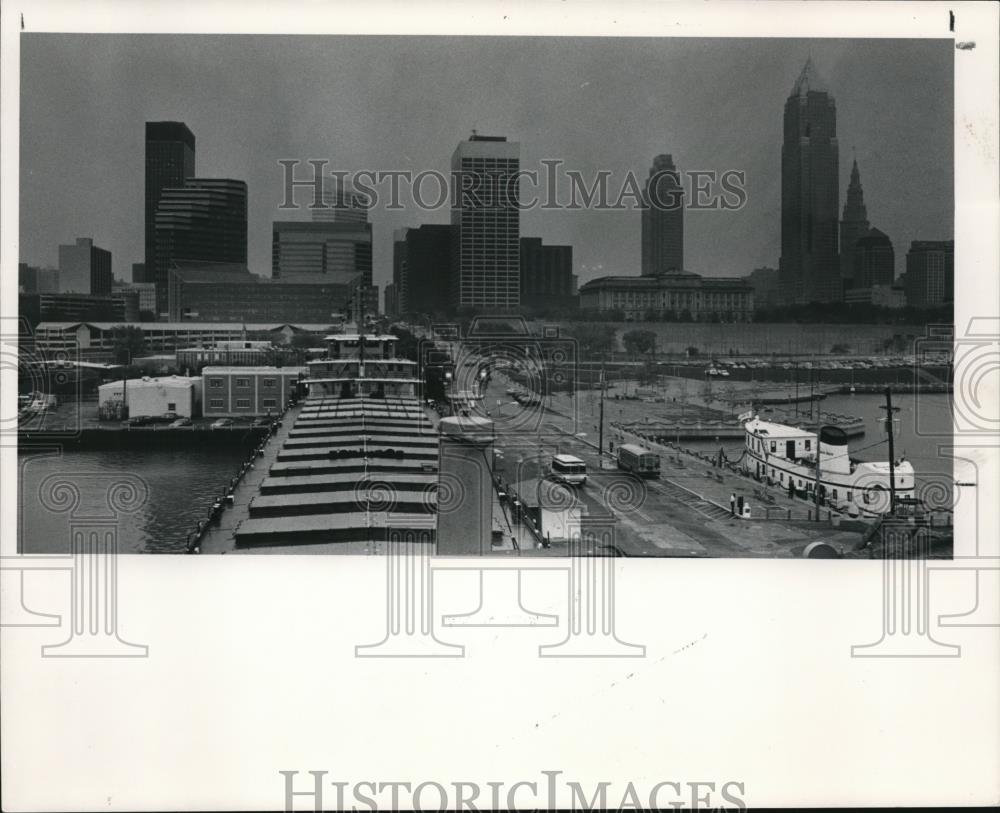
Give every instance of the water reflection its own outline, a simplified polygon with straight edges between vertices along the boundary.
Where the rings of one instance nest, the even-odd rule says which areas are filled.
[[[18,515],[19,550],[25,553],[69,553],[69,530],[72,519],[80,520],[96,514],[108,515],[107,492],[118,480],[115,476],[125,471],[142,478],[148,487],[148,501],[135,513],[118,515],[120,552],[183,552],[185,535],[192,530],[198,518],[205,516],[213,499],[235,474],[247,454],[243,449],[201,449],[143,451],[125,450],[61,453],[57,450],[19,452],[18,459],[20,469]],[[38,497],[41,485],[50,475],[61,475],[80,491],[80,504],[73,514],[53,512],[42,505]]]

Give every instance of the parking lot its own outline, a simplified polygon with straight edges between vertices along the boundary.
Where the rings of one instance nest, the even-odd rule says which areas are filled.
[[[19,430],[36,432],[49,431],[69,432],[81,429],[99,429],[106,430],[139,429],[146,431],[187,431],[211,429],[219,419],[212,417],[197,417],[189,419],[186,425],[172,426],[178,417],[156,416],[151,420],[136,421],[131,425],[125,420],[99,420],[97,400],[64,402],[43,412],[23,417],[18,424]],[[223,419],[229,423],[218,428],[223,429],[244,430],[255,426],[262,427],[271,423],[266,418],[245,418]]]

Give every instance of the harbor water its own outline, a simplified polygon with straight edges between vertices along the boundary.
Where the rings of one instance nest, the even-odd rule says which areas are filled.
[[[205,515],[215,496],[223,490],[247,456],[241,448],[69,451],[58,453],[23,451],[18,455],[20,469],[18,514],[20,550],[25,553],[61,553],[69,551],[70,514],[50,511],[39,501],[39,489],[50,475],[62,475],[81,491],[80,512],[106,505],[106,491],[126,473],[137,475],[148,487],[148,500],[133,514],[121,514],[118,520],[119,551],[126,553],[184,552],[186,536]],[[951,396],[942,394],[894,394],[894,405],[899,407],[895,435],[896,456],[908,459],[916,469],[917,489],[942,509],[952,507],[954,480],[975,480],[975,473],[954,460],[938,449],[948,444],[952,421]],[[822,410],[861,417],[865,420],[866,434],[851,440],[851,456],[870,461],[889,459],[886,439],[878,422],[884,414],[882,395],[833,395],[822,401]],[[722,446],[731,460],[743,453],[743,443],[735,438],[719,441],[682,441],[682,446],[713,454]],[[809,404],[803,404],[801,413],[808,415]]]
[[[119,551],[123,553],[155,553],[184,552],[186,536],[200,519],[205,517],[212,502],[237,472],[248,454],[240,447],[210,449],[67,451],[60,454],[32,450],[19,452],[18,537],[20,551],[24,553],[64,553],[70,550],[69,535],[74,512],[55,512],[43,505],[38,492],[53,474],[76,485],[80,493],[80,503],[75,514],[77,518],[108,512],[106,493],[124,475],[139,477],[146,487],[149,498],[133,513],[119,513],[117,522]]]
[[[974,475],[961,460],[957,461],[939,449],[949,443],[952,423],[952,395],[936,394],[893,394],[893,406],[898,408],[894,430],[894,445],[897,459],[903,457],[914,466],[918,496],[922,491],[940,508],[950,507],[953,480],[974,479]],[[822,411],[861,417],[866,427],[865,435],[851,439],[849,446],[852,457],[865,461],[885,461],[889,458],[887,438],[880,421],[884,416],[885,395],[831,395],[819,403]],[[706,453],[715,453],[722,447],[730,459],[738,458],[745,448],[741,439],[727,439],[718,441],[682,441],[681,445]],[[810,415],[810,404],[800,404],[800,416],[806,421]]]

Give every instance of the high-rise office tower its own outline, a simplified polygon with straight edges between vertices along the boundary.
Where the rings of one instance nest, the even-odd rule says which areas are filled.
[[[670,154],[655,156],[643,193],[643,205],[641,217],[642,262],[641,275],[649,275],[674,270],[681,271],[684,267],[683,244],[683,204],[684,190]]]
[[[911,245],[906,257],[906,271],[902,279],[908,305],[917,307],[938,305],[954,302],[954,241],[912,241]]]
[[[453,192],[452,224],[455,228],[451,288],[451,305],[455,308],[512,310],[520,304],[519,253],[520,225],[518,199],[519,144],[503,137],[478,135],[474,132],[468,140],[459,143],[452,156]]]
[[[554,309],[571,309],[576,305],[577,299],[576,277],[573,273],[573,258],[572,245],[545,245],[541,238],[523,237],[521,241],[521,307],[543,311]]]
[[[401,313],[434,317],[446,313],[448,309],[447,294],[451,273],[454,228],[449,225],[425,224],[419,227],[401,230],[394,245],[394,275],[398,262],[400,285],[397,289],[397,299]]]
[[[855,284],[854,249],[858,240],[866,234],[870,227],[864,202],[857,161],[854,159],[840,226],[840,271],[844,289],[863,286]]]
[[[247,264],[247,186],[244,181],[228,179],[204,179],[190,178],[180,187],[162,189],[155,217],[155,249],[152,281],[156,283],[158,315],[168,311],[168,275],[173,262],[179,260]]]
[[[330,221],[319,222],[274,221],[272,232],[272,277],[287,281],[350,284],[359,274],[366,285],[372,285],[372,227],[365,221]]]
[[[59,289],[61,293],[89,294],[106,296],[111,294],[113,277],[111,252],[95,246],[91,238],[77,238],[74,245],[62,245],[58,246],[59,266]]]
[[[309,209],[311,219],[315,222],[356,223],[354,224],[367,223],[370,203],[366,196],[358,192],[349,185],[340,183],[338,178],[324,178],[321,196],[323,208]]]
[[[408,265],[406,237],[409,229],[404,228],[395,230],[393,238],[393,280],[392,285],[394,310],[393,315],[401,315],[409,312],[408,289]],[[445,272],[450,274],[450,261]],[[450,246],[450,232],[447,236]]]
[[[874,286],[891,286],[895,280],[895,262],[893,245],[889,237],[877,228],[871,228],[868,232],[856,241],[853,248],[854,260],[853,265],[854,271],[853,288],[870,288]]]
[[[781,259],[779,267],[784,301],[790,304],[839,301],[842,297],[838,251],[839,155],[836,133],[836,110],[834,100],[809,59],[806,63],[785,104],[782,161]]]
[[[178,188],[195,175],[195,137],[187,126],[181,122],[145,122],[145,234],[144,279],[135,281],[156,281],[153,277],[155,263],[156,243],[155,216],[163,188]],[[166,288],[163,280],[163,302],[165,307]]]

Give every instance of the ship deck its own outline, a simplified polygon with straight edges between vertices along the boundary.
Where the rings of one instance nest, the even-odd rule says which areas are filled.
[[[233,502],[201,541],[203,553],[272,552],[381,553],[389,539],[433,546],[435,537],[438,439],[435,427],[417,398],[337,398],[316,395],[290,410],[260,457],[233,494]]]

